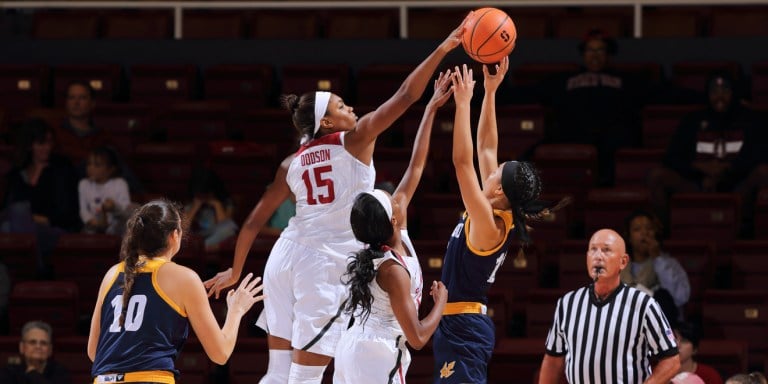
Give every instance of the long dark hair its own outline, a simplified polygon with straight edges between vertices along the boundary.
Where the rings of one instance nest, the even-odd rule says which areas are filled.
[[[662,222],[656,215],[645,209],[638,209],[633,211],[625,218],[624,227],[624,237],[626,240],[626,251],[633,259],[634,252],[630,235],[632,221],[639,217],[645,217],[650,221],[655,233],[654,236],[660,248],[663,247],[663,235],[664,227]]]
[[[293,94],[288,94],[280,96],[280,102],[282,107],[290,112],[292,117],[292,121],[294,126],[302,138],[314,139],[316,135],[314,134],[315,118],[314,112],[316,92],[307,92],[300,96]]]
[[[542,184],[538,172],[532,163],[527,162],[507,161],[503,166],[501,179],[502,189],[509,202],[514,221],[514,232],[523,244],[529,244],[531,241],[526,224],[527,219],[538,220],[569,204],[572,200],[567,197],[554,204],[550,202],[538,200],[542,188]]]
[[[125,236],[122,241],[120,255],[120,260],[124,262],[123,299],[122,311],[119,321],[120,326],[123,326],[134,281],[138,270],[141,266],[138,261],[139,255],[145,255],[150,258],[156,257],[169,248],[168,238],[174,230],[182,230],[182,218],[180,209],[177,204],[164,200],[154,200],[144,205],[135,211],[127,221]]]
[[[374,196],[367,193],[361,193],[356,197],[351,211],[350,220],[351,226],[356,239],[366,244],[366,248],[360,250],[352,256],[342,280],[344,284],[349,286],[349,298],[345,306],[345,311],[353,316],[358,316],[366,320],[370,313],[373,299],[369,285],[376,276],[373,260],[384,257],[388,243],[394,233],[394,229],[385,209]]]

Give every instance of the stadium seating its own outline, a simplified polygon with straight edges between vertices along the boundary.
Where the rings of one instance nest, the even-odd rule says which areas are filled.
[[[695,105],[649,105],[642,109],[642,142],[644,148],[651,148],[666,149],[682,118],[687,114],[703,107]]]
[[[72,64],[70,65],[57,65],[53,69],[54,96],[56,105],[61,106],[65,105],[67,89],[70,83],[75,81],[82,82],[89,84],[94,91],[93,99],[100,102],[111,102],[122,93],[122,70],[120,64],[84,64],[76,65]]]
[[[732,270],[731,280],[733,289],[756,290],[767,290],[768,288],[765,283],[768,276],[768,241],[762,240],[756,240],[754,241],[739,241],[735,242],[733,247],[730,262]]]
[[[63,10],[53,10],[49,11],[34,12],[31,36],[38,39],[95,39],[100,36],[101,20],[98,13],[92,11],[82,10],[73,11]]]
[[[58,280],[56,281],[27,281],[14,284],[10,296],[8,309],[11,334],[19,334],[24,323],[31,320],[45,319],[55,329],[58,334],[67,335],[76,333],[79,312],[78,307],[79,296],[78,285],[72,281]],[[93,309],[93,303],[89,307]]]
[[[37,241],[35,235],[31,234],[12,234],[0,233],[0,261],[8,268],[8,272],[13,282],[20,281],[33,280],[37,274],[38,257],[37,252]]]
[[[346,101],[351,97],[350,81],[351,69],[347,64],[287,64],[282,66],[281,71],[281,94],[292,94],[301,95],[307,92],[320,91],[329,91],[334,93]]]
[[[704,194],[700,193],[680,193],[672,196],[670,203],[670,234],[672,238],[683,240],[684,239],[710,239],[716,243],[720,249],[729,247],[736,237],[740,226],[740,200],[737,194],[715,193]]]
[[[584,217],[585,236],[589,236],[597,230],[604,228],[610,228],[615,230],[620,233],[624,232],[625,222],[628,215],[635,210],[647,208],[648,202],[648,193],[643,189],[622,187],[620,188],[609,188],[593,189],[588,192]]]
[[[50,78],[50,68],[44,65],[28,64],[0,64],[0,103],[12,117],[21,117],[20,111],[27,108],[39,107],[43,105],[44,98],[47,94]]]
[[[747,341],[749,350],[749,366],[762,366],[768,353],[768,338],[757,336],[768,334],[768,297],[763,290],[759,291],[735,290],[709,290],[704,293],[702,305],[702,318],[703,334],[710,338]]]
[[[235,107],[252,109],[275,105],[276,101],[273,97],[274,72],[271,64],[221,64],[208,67],[203,71],[204,91],[206,100],[226,100]]]
[[[391,8],[384,9],[362,9],[348,10],[344,9],[331,11],[328,15],[326,29],[326,37],[330,39],[393,39],[399,37],[398,20],[398,14],[396,10]]]
[[[245,22],[242,11],[223,11],[213,12],[208,9],[203,11],[186,11],[183,16],[182,35],[183,39],[240,39],[244,37],[245,33]]]
[[[623,187],[630,187],[646,189],[648,184],[647,179],[649,170],[661,166],[663,157],[665,153],[665,149],[661,148],[623,148],[617,150],[615,154],[615,185]]]
[[[130,101],[135,102],[158,104],[167,104],[191,99],[195,93],[197,85],[197,68],[191,65],[137,64],[129,67],[130,93]]]
[[[652,38],[692,38],[700,36],[703,32],[704,22],[703,10],[698,7],[692,7],[688,6],[684,7],[665,6],[661,7],[644,7],[643,12],[643,37]]]
[[[173,20],[171,11],[161,10],[129,10],[125,11],[106,13],[103,18],[104,22],[104,28],[103,37],[114,39],[168,39],[172,37]]]
[[[301,10],[260,10],[250,14],[250,25],[249,34],[252,39],[313,39],[319,37],[320,29],[320,21],[317,12],[308,12]]]
[[[720,37],[741,37],[764,36],[768,35],[768,12],[764,7],[754,6],[737,6],[733,7],[714,7],[711,15],[710,32],[711,36]]]

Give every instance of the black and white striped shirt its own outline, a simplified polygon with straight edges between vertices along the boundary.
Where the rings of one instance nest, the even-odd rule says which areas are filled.
[[[650,358],[672,356],[678,353],[674,335],[669,324],[657,302],[650,296],[634,288],[622,284],[608,297],[601,302],[596,298],[593,285],[569,292],[558,300],[553,323],[546,340],[546,353],[555,356],[565,356],[565,375],[570,384],[643,383],[650,374]]]

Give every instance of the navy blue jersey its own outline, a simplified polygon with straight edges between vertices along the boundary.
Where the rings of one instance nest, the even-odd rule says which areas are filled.
[[[479,302],[487,305],[487,292],[494,281],[496,273],[503,263],[512,239],[510,233],[514,227],[511,212],[494,209],[494,215],[503,220],[506,228],[506,234],[504,239],[496,248],[486,251],[479,251],[473,248],[468,242],[467,235],[471,221],[466,213],[460,220],[449,239],[442,269],[442,280],[448,291],[448,302]]]
[[[104,298],[101,310],[101,319],[99,339],[94,363],[91,372],[92,376],[110,373],[123,373],[141,371],[171,371],[178,377],[178,372],[174,366],[174,362],[188,335],[189,325],[187,314],[162,291],[157,282],[156,272],[166,261],[158,259],[147,260],[136,275],[123,326],[118,325],[123,302],[122,295],[124,263],[119,264],[115,280],[111,282]]]

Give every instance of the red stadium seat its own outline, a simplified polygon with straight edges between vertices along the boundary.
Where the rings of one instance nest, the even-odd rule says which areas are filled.
[[[104,14],[104,38],[127,39],[169,39],[173,37],[172,33],[173,19],[171,11],[161,10],[131,10],[127,11],[108,13]]]
[[[14,334],[10,336],[6,335],[0,335],[0,363],[4,366],[7,364],[21,364],[21,357],[19,354],[19,347],[20,337]]]
[[[254,383],[259,381],[266,372],[269,356],[266,338],[250,338],[240,337],[238,340],[228,364],[230,373],[231,383],[236,384]]]
[[[254,39],[314,39],[319,37],[320,27],[319,17],[317,12],[307,12],[304,10],[259,10],[251,13],[250,30],[250,37]]]
[[[648,148],[653,148],[666,149],[670,139],[675,132],[682,118],[693,111],[703,108],[703,106],[693,105],[649,105],[642,109],[642,135],[643,147]]]
[[[390,8],[383,9],[366,9],[344,10],[335,10],[328,14],[326,30],[326,37],[330,39],[395,39],[399,37],[398,13],[396,9]]]
[[[357,104],[365,106],[378,106],[395,94],[403,82],[415,67],[414,65],[404,64],[375,64],[361,68],[357,74]]]
[[[764,290],[758,291],[734,290],[711,290],[704,293],[702,311],[703,318],[702,322],[703,332],[708,338],[747,341],[749,350],[749,366],[763,364],[768,353],[768,339],[757,335],[768,335],[768,297]]]
[[[182,38],[187,40],[198,39],[240,39],[244,37],[245,23],[242,12],[238,11],[224,11],[196,10],[184,12],[182,28]]]
[[[0,263],[5,264],[13,281],[18,281],[33,280],[37,274],[37,265],[38,261],[36,236],[32,234],[14,234],[0,233]]]
[[[500,106],[496,108],[497,122],[497,126],[499,138],[499,157],[505,159],[515,159],[528,150],[535,144],[544,139],[545,125],[545,113],[544,109],[541,105],[533,104],[527,105],[516,105]]]
[[[75,81],[88,83],[94,90],[94,100],[101,102],[110,102],[121,92],[121,68],[119,64],[85,64],[83,65],[59,65],[53,68],[53,74],[55,104],[59,106],[65,105],[67,89],[70,83]]]
[[[587,9],[583,11],[577,10],[573,12],[565,12],[557,16],[554,26],[554,37],[559,38],[575,38],[579,39],[584,37],[585,33],[592,29],[601,29],[606,34],[615,38],[630,36],[631,24],[631,13],[629,8],[617,8],[611,9],[605,8]]]
[[[593,189],[588,192],[584,217],[585,234],[589,236],[596,231],[603,228],[610,228],[615,230],[621,234],[624,230],[626,217],[634,210],[647,208],[648,204],[648,192],[643,189],[621,187],[623,188],[597,189]]]
[[[84,40],[97,39],[99,36],[101,25],[100,17],[98,12],[79,10],[73,11],[64,11],[60,10],[50,11],[36,11],[33,17],[32,36],[38,39],[80,39]]]
[[[577,218],[582,216],[587,191],[595,186],[597,178],[597,151],[594,146],[585,144],[542,144],[537,147],[534,153],[533,162],[539,171],[542,182],[547,188],[547,193],[569,194],[574,196],[573,209]]]
[[[153,117],[150,108],[147,104],[126,103],[97,103],[93,113],[93,117],[94,125],[108,132],[113,145],[116,147],[120,154],[127,158],[131,158],[137,144],[144,142],[149,141],[150,128]]]
[[[644,38],[692,38],[701,36],[703,24],[703,10],[698,7],[692,7],[688,6],[684,7],[663,6],[661,7],[643,7],[643,20],[642,33]]]
[[[281,67],[281,77],[282,81],[281,94],[292,94],[301,95],[307,92],[322,91],[329,91],[335,93],[347,101],[350,94],[349,88],[351,68],[346,64],[288,64]]]
[[[46,65],[27,64],[2,64],[0,67],[0,102],[9,114],[8,118],[21,118],[19,111],[28,108],[37,107],[41,106],[47,93],[49,81],[49,69]]]
[[[111,266],[119,262],[120,237],[108,235],[98,235],[73,233],[61,235],[52,254],[51,259],[56,279],[76,282],[80,297],[80,313],[90,315],[95,304],[98,291],[104,275]]]
[[[414,224],[418,224],[418,230],[411,229],[412,233],[418,234],[414,238],[422,240],[444,240],[447,242],[448,238],[456,226],[461,215],[464,209],[459,193],[441,194],[424,193],[420,195],[418,199],[413,200],[410,204],[416,208],[416,216],[412,215],[409,219],[409,228],[415,228]]]
[[[172,104],[165,108],[158,110],[153,123],[155,132],[163,133],[168,142],[189,142],[196,143],[202,153],[206,150],[209,142],[217,140],[224,140],[229,139],[229,129],[228,124],[231,108],[227,101],[191,101]]]
[[[762,240],[754,241],[738,241],[734,243],[730,263],[732,270],[732,287],[736,289],[755,290],[768,290],[768,287],[765,283],[768,278],[768,241]]]
[[[256,108],[262,108],[276,103],[273,99],[273,67],[269,64],[222,64],[205,68],[203,75],[206,100],[228,100],[233,106],[251,109]]]
[[[488,378],[490,383],[533,383],[535,377],[538,373],[544,354],[545,339],[541,338],[505,338],[498,340],[488,367]]]
[[[768,188],[765,188],[759,191],[756,203],[754,221],[755,219],[755,237],[759,239],[768,239]]]
[[[577,289],[590,283],[590,279],[586,265],[586,254],[588,246],[588,241],[584,240],[568,240],[561,243],[561,250],[559,256],[559,267],[558,272],[559,288],[563,290],[570,290]]]
[[[711,24],[710,35],[714,37],[745,37],[764,36],[768,35],[768,9],[764,6],[737,6],[735,7],[713,7],[711,14]]]
[[[663,76],[663,69],[660,63],[654,62],[623,62],[619,63],[612,63],[611,65],[613,69],[625,75],[630,79],[634,80],[640,86],[647,87],[661,83]]]
[[[269,109],[256,109],[239,112],[234,113],[230,122],[233,136],[240,137],[247,141],[274,144],[278,146],[277,153],[285,156],[297,150],[299,145],[299,134],[292,122],[292,116],[288,111],[281,109],[267,108]]]
[[[752,87],[752,101],[755,103],[768,103],[768,61],[761,62],[753,63],[751,71]]]
[[[19,334],[24,323],[33,320],[42,320],[48,322],[56,330],[57,334],[67,335],[76,333],[78,317],[78,285],[72,281],[28,281],[15,283],[10,296],[8,309],[11,334]]]
[[[161,194],[167,197],[181,201],[185,201],[188,193],[188,186],[193,170],[200,163],[196,145],[192,143],[143,143],[136,146],[133,161],[138,178],[147,186],[148,191]]]
[[[733,61],[689,61],[675,63],[672,68],[672,82],[679,87],[697,91],[704,94],[706,87],[706,82],[713,72],[718,71],[724,71],[728,73],[735,79],[739,79],[741,72],[740,63]]]
[[[679,262],[685,270],[688,275],[691,291],[688,303],[685,307],[685,312],[690,315],[695,316],[701,314],[701,303],[704,290],[716,286],[717,281],[715,277],[715,271],[721,265],[717,263],[715,256],[715,244],[698,239],[694,240],[686,240],[670,239],[663,243],[663,250],[667,252]]]
[[[197,74],[197,68],[192,65],[180,65],[143,64],[130,66],[130,100],[134,102],[149,103],[166,103],[190,100],[196,88]]]
[[[452,30],[459,26],[471,9],[467,8],[416,8],[409,10],[408,21],[408,39],[443,39],[447,37]]]
[[[740,224],[740,215],[739,211],[740,203],[738,195],[734,194],[697,193],[687,194],[680,193],[672,196],[670,203],[670,231],[672,238],[693,240],[702,239],[711,239],[718,244],[718,250],[722,247],[727,248],[736,238]]]
[[[713,367],[726,378],[739,373],[748,372],[748,346],[747,342],[740,340],[701,339],[696,355],[696,361],[707,364]]]
[[[70,372],[72,383],[86,383],[94,381],[91,375],[92,363],[86,353],[83,352],[87,350],[87,344],[84,344],[79,351],[70,351],[64,352],[58,350],[59,344],[58,340],[54,339],[54,358],[56,362],[63,365]],[[54,332],[59,333],[58,329],[54,326]]]
[[[514,21],[518,36],[524,37],[526,39],[538,39],[551,38],[554,20],[561,11],[558,7],[515,7],[513,8],[502,8]]]
[[[185,384],[205,384],[210,383],[209,378],[213,364],[210,360],[205,352],[201,343],[197,337],[190,337],[185,343],[180,353],[175,361],[175,366],[181,373],[181,377]]]
[[[526,337],[545,338],[553,322],[556,305],[558,299],[568,291],[561,289],[532,289],[529,293],[525,306],[526,310]]]
[[[644,189],[648,187],[647,178],[649,170],[661,166],[666,149],[658,148],[621,148],[616,151],[615,156],[615,182],[616,186],[632,187]]]

